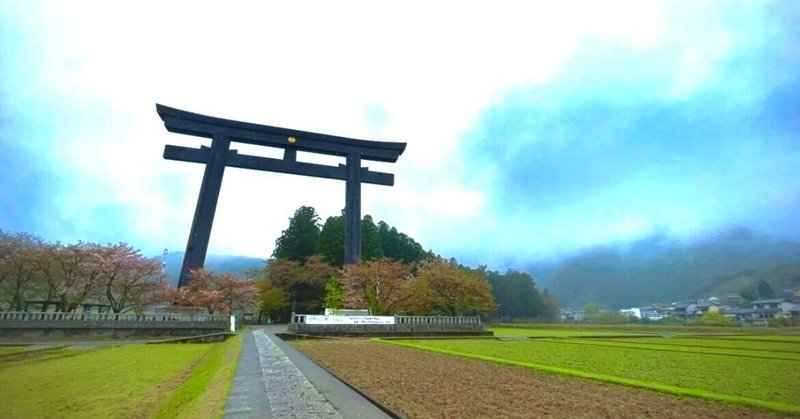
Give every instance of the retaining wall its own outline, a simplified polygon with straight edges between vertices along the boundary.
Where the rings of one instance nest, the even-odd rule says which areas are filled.
[[[486,331],[479,317],[435,316],[394,316],[394,324],[311,324],[305,323],[305,315],[297,314],[292,316],[292,322],[288,327],[289,332],[299,334],[333,336],[477,336],[492,335],[491,332]]]
[[[211,316],[207,315],[197,316],[171,315],[133,315],[102,313],[52,313],[0,312],[0,339],[11,339],[76,338],[92,338],[96,337],[119,338],[163,336],[190,336],[224,332],[228,330],[229,316]]]

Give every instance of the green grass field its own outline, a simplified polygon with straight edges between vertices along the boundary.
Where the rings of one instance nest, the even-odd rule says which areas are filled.
[[[701,397],[728,402],[758,406],[791,413],[800,413],[800,340],[795,341],[795,337],[780,336],[776,339],[745,339],[725,337],[685,338],[570,338],[557,336],[580,336],[572,328],[560,334],[552,334],[553,330],[522,332],[513,336],[541,336],[544,332],[556,337],[505,341],[488,339],[440,340],[407,340],[386,342],[442,353],[522,366],[558,373],[646,388],[669,393]],[[506,329],[500,329],[502,335]]]
[[[73,350],[65,347],[27,352],[8,353],[0,358],[0,403],[3,407],[3,417],[14,418],[43,417],[219,417],[222,413],[241,347],[242,337],[237,336],[225,342],[213,344],[185,344],[127,345],[86,350]]]
[[[647,334],[636,331],[604,330],[600,329],[594,330],[562,329],[531,329],[512,327],[490,327],[489,330],[493,332],[498,337],[567,337],[590,336],[604,336],[608,335],[613,336],[636,335]]]

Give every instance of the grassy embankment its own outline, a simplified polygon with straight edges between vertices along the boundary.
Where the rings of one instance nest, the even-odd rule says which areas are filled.
[[[77,350],[64,347],[33,351],[22,351],[17,348],[4,348],[0,355],[0,403],[3,407],[3,417],[14,418],[43,417],[198,417],[221,417],[233,377],[243,337],[239,335],[225,342],[212,344],[184,344],[128,345],[87,350]]]
[[[565,336],[588,336],[573,329],[562,331],[542,330],[497,329],[498,334],[537,337],[547,334],[554,337],[508,341],[490,340],[418,340],[386,341],[390,343],[452,355],[532,368],[540,370],[655,390],[667,393],[705,398],[732,403],[756,406],[789,413],[800,413],[800,394],[796,390],[800,385],[800,336],[779,336],[766,339],[762,336],[755,340],[749,337],[663,338],[570,338]],[[613,334],[619,336],[619,331],[612,330]]]

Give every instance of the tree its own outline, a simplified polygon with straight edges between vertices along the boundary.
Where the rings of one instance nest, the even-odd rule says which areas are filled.
[[[759,279],[757,286],[759,298],[763,299],[767,299],[774,298],[776,294],[774,290],[770,285],[770,284],[763,280],[764,279]]]
[[[98,280],[104,284],[105,295],[114,313],[122,312],[126,305],[132,302],[139,311],[146,301],[143,294],[151,291],[154,284],[161,276],[161,264],[154,260],[145,258],[138,249],[135,249],[124,243],[120,243],[97,249],[95,264],[99,265],[99,273]]]
[[[492,292],[498,304],[498,316],[504,319],[510,319],[514,318],[523,319],[529,319],[544,316],[544,307],[542,297],[540,293],[536,288],[532,277],[528,274],[509,269],[504,276],[496,272],[488,272],[487,277],[491,285]]]
[[[345,234],[345,224],[343,216],[333,216],[328,218],[323,226],[319,237],[318,246],[318,253],[324,258],[326,262],[332,266],[339,267],[343,266],[344,262]]]
[[[22,311],[24,301],[35,295],[45,292],[47,286],[42,286],[41,277],[35,262],[43,243],[38,237],[23,233],[7,233],[0,230],[0,295],[10,311]]]
[[[558,321],[560,318],[560,307],[557,299],[545,288],[541,295],[543,304],[542,312],[540,316],[544,319],[548,321]]]
[[[320,233],[319,217],[313,207],[301,206],[290,220],[289,226],[276,241],[273,257],[277,259],[285,259],[299,261],[302,263],[309,257],[316,253],[318,241]]]
[[[384,256],[379,230],[370,215],[365,215],[361,223],[361,257],[362,261],[372,261],[380,259]]]
[[[752,284],[742,287],[739,292],[740,297],[748,303],[758,299],[765,299],[774,298],[776,294],[774,290],[769,283],[761,279],[756,280],[752,277],[742,277],[750,280]]]
[[[708,311],[700,318],[687,321],[686,324],[696,326],[733,326],[733,321],[721,313]]]
[[[297,260],[279,259],[269,260],[266,269],[267,278],[283,290],[289,297],[291,311],[296,313],[301,311],[306,313],[320,311],[322,307],[322,301],[324,297],[324,288],[326,281],[337,274],[337,270],[326,263],[322,257],[317,255],[309,257],[303,265]]]
[[[344,216],[328,217],[322,228],[319,239],[318,246],[318,254],[322,255],[331,266],[342,267],[344,263],[345,233],[345,225]],[[383,244],[379,227],[374,223],[373,218],[369,215],[365,215],[361,223],[361,261],[369,261],[381,259],[384,255]]]
[[[251,311],[256,309],[259,295],[259,288],[251,281],[240,278],[235,275],[228,273],[224,273],[216,277],[216,287],[222,294],[221,301],[227,314],[231,314],[238,310],[245,311]]]
[[[160,293],[175,306],[198,307],[205,308],[209,314],[220,313],[230,314],[238,309],[249,310],[255,308],[258,302],[259,288],[251,281],[239,278],[234,275],[226,273],[218,275],[211,271],[203,269],[197,269],[190,272],[190,285],[179,288],[161,288]]]
[[[48,294],[59,302],[59,311],[73,312],[91,296],[96,296],[101,288],[105,284],[101,275],[101,267],[98,260],[103,251],[103,247],[98,244],[79,242],[71,245],[51,244],[40,245],[35,261],[36,267],[48,284],[49,289]]]
[[[401,261],[405,263],[416,263],[434,257],[433,253],[424,251],[421,245],[405,234],[398,232],[396,228],[390,226],[386,223],[382,221],[378,223],[378,230],[383,249],[383,256],[389,258]]]
[[[414,291],[417,303],[416,307],[418,311],[435,314],[460,315],[475,314],[492,310],[497,306],[491,291],[491,287],[483,270],[472,270],[438,258],[425,261],[419,269]]]
[[[324,307],[327,309],[340,309],[344,308],[344,289],[342,284],[336,277],[332,277],[325,283],[325,290]]]
[[[279,317],[281,313],[286,307],[288,303],[286,296],[283,290],[276,285],[271,281],[267,279],[264,279],[257,282],[260,291],[259,302],[260,300],[259,310],[260,316],[269,315],[272,317]]]
[[[374,315],[403,313],[409,310],[408,304],[412,298],[411,287],[414,279],[411,273],[412,266],[394,260],[384,259],[376,261],[364,262],[345,266],[342,272],[341,282],[344,290],[344,307],[360,309],[369,308]]]
[[[400,249],[400,241],[399,234],[396,228],[389,226],[385,221],[380,221],[378,224],[378,230],[383,250],[384,257],[391,258],[397,260],[402,260],[402,255]]]
[[[584,315],[587,316],[597,315],[600,311],[599,306],[598,304],[591,302],[587,302],[584,306],[583,311],[584,309]]]

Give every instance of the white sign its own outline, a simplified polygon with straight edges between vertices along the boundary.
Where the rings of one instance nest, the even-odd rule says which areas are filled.
[[[305,315],[305,324],[323,324],[348,325],[371,324],[375,324],[388,325],[395,324],[395,320],[394,316],[346,316],[324,315]]]

